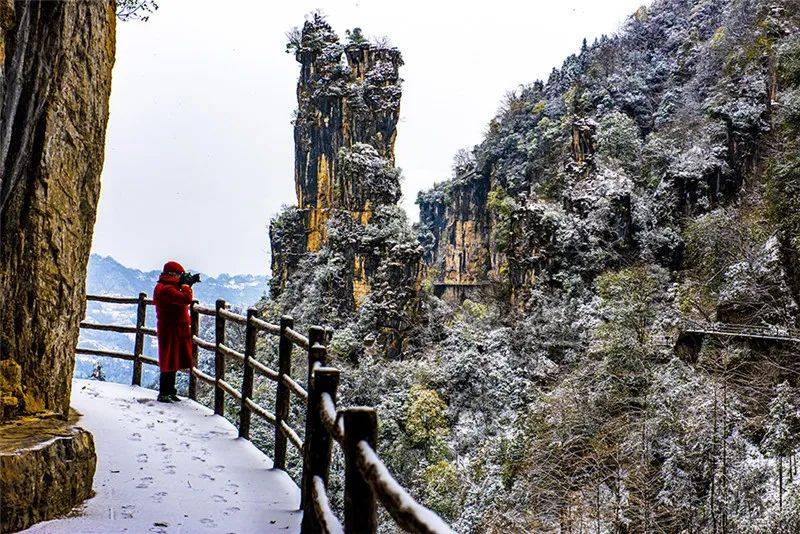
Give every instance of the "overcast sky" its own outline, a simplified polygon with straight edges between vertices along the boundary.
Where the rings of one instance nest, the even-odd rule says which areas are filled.
[[[403,92],[396,156],[404,175],[402,203],[414,221],[418,216],[414,201],[418,191],[448,177],[454,152],[477,144],[506,91],[543,78],[569,54],[579,50],[582,39],[613,33],[644,0],[482,1],[397,1],[357,0],[269,2],[261,0],[159,0],[160,8],[147,22],[119,22],[104,173],[93,251],[143,270],[157,269],[168,259],[176,259],[194,269],[209,273],[268,273],[268,220],[285,204],[294,204],[292,117],[299,64],[285,50],[285,31],[302,24],[307,13],[320,9],[340,35],[358,25],[369,36],[385,36],[404,53]]]

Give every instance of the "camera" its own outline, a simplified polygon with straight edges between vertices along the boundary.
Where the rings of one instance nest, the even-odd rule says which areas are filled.
[[[179,282],[181,286],[185,284],[191,286],[201,281],[200,274],[193,274],[189,272],[182,273]]]

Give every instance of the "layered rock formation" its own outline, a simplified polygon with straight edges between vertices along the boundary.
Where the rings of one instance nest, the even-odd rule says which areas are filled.
[[[376,193],[358,181],[348,180],[340,171],[341,159],[356,143],[365,143],[374,148],[377,155],[394,164],[394,148],[401,93],[398,69],[403,64],[399,51],[393,48],[380,48],[365,42],[353,43],[343,46],[329,25],[319,18],[305,23],[295,56],[301,67],[297,88],[298,108],[294,126],[295,150],[295,181],[299,208],[304,214],[307,231],[306,249],[315,253],[327,240],[326,224],[333,210],[347,210],[364,225],[368,222],[373,206],[380,201],[394,203],[398,199],[372,197]]]
[[[13,359],[22,367],[23,411],[27,412],[52,411],[67,415],[78,326],[84,311],[84,282],[99,192],[115,43],[115,15],[113,2],[3,2],[0,12],[3,51],[2,123],[0,127],[0,163],[2,170],[0,194],[0,360]]]
[[[60,2],[38,1],[12,2],[5,0],[0,3],[1,113],[0,126],[0,341],[0,416],[12,420],[0,428],[0,516],[3,532],[17,530],[64,513],[90,495],[96,460],[92,435],[74,425],[76,417],[67,420],[75,349],[85,306],[84,285],[99,192],[115,49],[115,10],[114,1]]]
[[[364,40],[359,29],[348,32],[348,43],[344,45],[322,16],[313,15],[288,43],[301,67],[297,90],[298,108],[294,128],[297,207],[287,208],[271,222],[272,274],[271,297],[281,301],[281,309],[294,315],[296,320],[344,326],[360,313],[358,339],[368,337],[392,354],[400,353],[414,319],[414,299],[418,296],[421,249],[397,203],[401,196],[400,171],[394,165],[394,148],[401,96],[399,69],[403,62],[399,50]]]
[[[487,206],[490,189],[489,178],[472,170],[428,193],[421,193],[417,200],[420,210],[420,226],[423,230],[423,239],[426,249],[424,257],[428,276],[433,284],[435,294],[447,300],[458,301],[468,298],[479,298],[489,282],[490,274],[500,262],[502,254],[495,253],[491,241],[491,217]]]
[[[13,532],[24,529],[35,523],[68,513],[78,503],[92,496],[92,483],[97,460],[92,435],[87,431],[75,426],[78,416],[73,412],[67,421],[54,417],[24,417],[0,426],[0,532]]]
[[[403,62],[398,49],[371,44],[359,38],[344,45],[322,16],[316,15],[305,23],[295,42],[290,44],[301,67],[297,88],[298,109],[294,125],[297,210],[285,212],[271,224],[270,237],[272,248],[273,293],[278,295],[304,253],[315,253],[330,242],[329,222],[338,217],[345,217],[365,229],[380,206],[395,205],[400,198],[399,171],[394,168],[394,149],[401,93],[398,70]],[[358,304],[369,291],[376,264],[368,255],[358,250],[347,259],[349,299]],[[345,220],[331,223],[340,227],[349,223]]]

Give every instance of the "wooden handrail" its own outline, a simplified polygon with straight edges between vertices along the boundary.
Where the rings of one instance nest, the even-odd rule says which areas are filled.
[[[82,329],[104,331],[109,331],[119,333],[131,333],[136,334],[138,329],[134,326],[117,325],[89,323],[90,322],[80,322],[80,328]]]
[[[269,412],[259,405],[255,403],[250,399],[246,399],[246,403],[248,407],[252,412],[257,414],[266,420],[270,423],[274,425],[276,420],[275,415]]]
[[[402,529],[410,532],[432,534],[449,534],[453,533],[452,529],[435,513],[416,502],[392,476],[377,454],[367,441],[361,440],[356,445],[358,467],[364,477],[394,520]]]
[[[229,347],[223,343],[220,343],[217,347],[224,355],[236,358],[243,363],[245,359],[245,355]]]
[[[200,305],[195,305],[194,308],[199,314],[209,316],[215,316],[216,314],[215,310],[212,308],[205,307]]]
[[[87,301],[92,301],[109,303],[122,304],[138,304],[139,299],[135,297],[120,297],[116,296],[94,295],[87,295],[86,298]]]
[[[280,376],[281,382],[294,392],[297,395],[305,401],[308,399],[308,394],[306,390],[298,383],[288,375],[285,374]]]
[[[192,374],[203,381],[209,384],[215,384],[215,381],[213,377],[203,372],[194,366],[191,370]]]
[[[211,351],[215,350],[216,346],[214,343],[206,341],[196,335],[193,335],[193,343],[199,347]]]
[[[252,358],[247,364],[251,367],[261,375],[271,380],[276,382],[279,380],[279,376],[277,372],[264,365],[264,364]]]
[[[309,339],[291,328],[286,328],[286,334],[288,338],[299,346],[304,349],[309,349]]]
[[[250,320],[258,329],[274,335],[280,335],[280,326],[268,322],[253,316]]]
[[[131,361],[135,360],[135,355],[131,354],[114,351],[110,351],[77,347],[75,353],[80,354],[107,357]]]
[[[296,331],[291,317],[283,316],[278,326],[258,318],[256,309],[249,309],[246,316],[229,311],[224,300],[219,299],[213,309],[194,302],[191,307],[193,361],[190,369],[189,396],[196,401],[196,379],[208,384],[214,389],[214,413],[224,415],[224,394],[230,395],[239,401],[239,436],[249,440],[251,412],[275,427],[274,468],[286,469],[286,444],[291,443],[303,456],[303,477],[300,485],[303,514],[301,532],[358,533],[374,534],[377,530],[377,502],[381,503],[398,526],[405,531],[432,534],[449,534],[453,531],[438,515],[416,502],[392,476],[376,452],[377,414],[373,408],[357,407],[337,411],[336,398],[339,370],[327,366],[327,345],[332,331],[312,326],[307,337]],[[117,304],[137,304],[136,326],[96,324],[84,321],[80,325],[83,329],[135,334],[133,354],[78,347],[76,353],[134,361],[133,385],[141,382],[141,364],[158,365],[158,360],[142,355],[144,335],[156,335],[155,329],[145,327],[147,306],[153,304],[143,292],[136,298],[87,295],[87,300]],[[340,443],[345,457],[345,495],[344,528],[333,512],[327,494],[327,484],[333,443]],[[278,371],[274,370],[255,359],[256,332],[279,336]],[[275,413],[271,413],[252,399],[254,372],[276,382]],[[305,440],[287,423],[292,393],[306,403]],[[308,358],[307,387],[303,387],[291,375],[292,350],[294,346],[306,350]],[[225,357],[233,357],[242,362],[244,373],[241,391],[225,380]],[[245,345],[242,353],[226,344],[226,325],[228,321],[245,326]],[[215,352],[214,376],[210,375],[197,368],[198,348]],[[214,317],[215,323],[215,338],[213,342],[199,338],[199,315]]]
[[[335,402],[329,393],[323,392],[321,395],[320,413],[322,421],[328,431],[335,440],[341,444],[344,439],[344,427],[336,411]]]
[[[225,308],[218,309],[218,315],[222,316],[225,319],[243,325],[247,324],[247,320],[245,316],[232,312]]]
[[[326,484],[320,476],[314,476],[312,483],[312,499],[315,513],[320,523],[321,531],[327,534],[344,534],[344,529],[332,510],[326,492]]]

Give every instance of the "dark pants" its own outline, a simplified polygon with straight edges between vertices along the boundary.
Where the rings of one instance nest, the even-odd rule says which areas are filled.
[[[176,386],[176,372],[175,371],[171,372],[160,372],[159,395],[162,396],[177,395]]]

